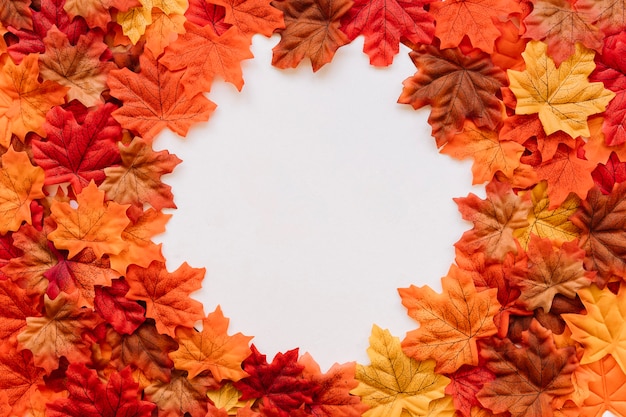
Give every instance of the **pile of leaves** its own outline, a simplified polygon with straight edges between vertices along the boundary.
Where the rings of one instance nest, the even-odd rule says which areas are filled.
[[[575,416],[626,415],[626,161],[626,2],[622,0],[275,0],[0,0],[0,416],[231,416],[250,417]],[[337,49],[361,35],[372,65],[389,66],[404,42],[418,71],[405,80],[398,101],[419,108],[430,105],[432,134],[441,152],[456,158],[473,158],[474,183],[486,183],[486,199],[471,194],[456,200],[463,218],[474,224],[456,243],[456,260],[442,281],[443,293],[416,286],[399,290],[402,302],[417,325],[402,341],[375,325],[371,333],[370,364],[336,364],[324,374],[311,356],[291,349],[269,361],[250,342],[251,337],[228,333],[228,321],[219,308],[208,314],[188,295],[200,288],[205,270],[182,265],[172,273],[166,269],[160,247],[150,240],[163,231],[169,217],[162,209],[175,207],[171,190],[160,178],[181,162],[175,155],[151,148],[154,138],[165,128],[184,136],[193,123],[206,121],[216,106],[206,97],[215,79],[243,88],[241,61],[250,58],[251,36],[280,34],[271,64],[284,69],[310,60],[314,72],[331,61]]]

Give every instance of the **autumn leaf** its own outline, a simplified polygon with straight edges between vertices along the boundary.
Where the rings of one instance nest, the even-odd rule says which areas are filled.
[[[598,361],[584,365],[580,368],[592,373],[595,376],[595,380],[589,382],[589,396],[585,398],[581,406],[581,416],[598,416],[605,415],[606,410],[616,415],[626,415],[626,376],[613,357],[609,355]]]
[[[481,345],[481,356],[486,362],[485,366],[497,376],[494,380],[486,383],[477,395],[480,402],[494,413],[510,412],[512,417],[548,417],[554,415],[553,410],[560,407],[563,403],[574,391],[571,379],[571,375],[578,365],[574,347],[556,348],[551,332],[545,329],[534,319],[529,329],[522,334],[521,346],[517,346],[507,338],[503,340],[492,338],[490,342]]]
[[[478,184],[491,181],[498,170],[508,177],[512,177],[515,169],[520,166],[520,158],[524,150],[523,146],[513,141],[500,140],[496,131],[483,128],[477,128],[471,121],[466,121],[462,132],[451,137],[439,152],[460,160],[470,158],[475,159],[472,166],[473,184]]]
[[[67,388],[69,392],[69,397],[52,402],[47,407],[46,416],[53,417],[81,417],[89,415],[107,417],[150,417],[155,405],[145,401],[138,400],[138,384],[133,380],[130,367],[125,368],[120,372],[111,373],[105,384],[100,380],[95,370],[87,368],[84,363],[76,364],[69,364],[66,374],[67,378]]]
[[[104,169],[119,162],[120,156],[117,147],[117,142],[122,136],[122,129],[110,114],[117,108],[113,105],[108,103],[89,110],[83,120],[79,122],[83,117],[61,107],[56,107],[48,112],[44,126],[47,136],[47,140],[35,139],[32,143],[33,155],[36,163],[44,169],[46,174],[45,183],[47,185],[69,182],[76,193],[80,193],[92,180],[98,184],[105,179]]]
[[[44,173],[42,169],[32,165],[28,156],[25,152],[14,152],[12,145],[1,157],[2,166],[0,170],[0,211],[3,215],[0,219],[0,234],[5,234],[9,231],[18,231],[23,221],[31,225],[31,202],[36,199],[45,197],[43,189],[44,179]]]
[[[207,413],[207,398],[206,393],[208,387],[195,379],[189,380],[182,371],[174,370],[170,381],[155,381],[144,390],[146,400],[151,401],[156,404],[159,410],[158,415],[161,417],[177,417],[186,415],[187,413],[192,417],[206,417]]]
[[[118,146],[122,161],[121,166],[113,166],[105,169],[106,178],[100,188],[106,192],[107,197],[121,204],[130,204],[141,207],[146,203],[158,210],[165,208],[176,208],[171,191],[171,187],[161,182],[161,176],[172,172],[181,160],[166,150],[155,152],[150,144],[136,136],[128,146],[118,141]]]
[[[32,11],[29,7],[32,0],[0,0],[0,21],[5,26],[10,26],[22,29],[32,29]]]
[[[597,26],[607,35],[618,33],[626,27],[626,1],[622,0],[578,0],[575,7],[584,9],[590,16],[590,20]]]
[[[349,10],[353,3],[351,0],[278,0],[272,2],[272,5],[284,13],[285,29],[280,31],[281,41],[273,48],[272,65],[281,68],[295,68],[305,58],[309,58],[314,72],[331,61],[337,49],[349,42],[347,36],[339,30],[341,17]]]
[[[157,56],[161,55],[166,47],[171,43],[177,39],[179,35],[185,32],[184,25],[186,20],[184,16],[179,14],[165,14],[161,9],[152,9],[152,24],[146,30],[146,48],[152,52],[153,56]]]
[[[28,317],[26,327],[17,337],[20,347],[32,351],[35,365],[44,368],[48,374],[59,366],[59,360],[63,356],[71,362],[87,362],[91,353],[87,343],[82,339],[82,333],[89,329],[93,329],[99,320],[88,308],[81,308],[76,305],[77,294],[60,294],[55,300],[51,300],[48,296],[44,296],[45,312],[43,317]]]
[[[452,136],[462,130],[464,121],[468,119],[473,121],[476,126],[495,129],[501,120],[502,112],[502,105],[496,94],[507,82],[505,74],[491,63],[488,55],[476,49],[463,54],[459,49],[440,49],[434,46],[423,46],[411,52],[410,56],[418,70],[414,75],[403,82],[404,87],[398,101],[400,103],[411,104],[415,110],[429,104],[432,107],[428,122],[433,128],[433,134],[439,147],[443,146]]]
[[[402,343],[402,349],[409,356],[419,361],[430,359],[436,360],[436,373],[452,373],[465,364],[478,366],[478,353],[475,341],[495,334],[497,330],[493,320],[500,309],[500,305],[496,298],[497,290],[493,289],[477,292],[470,276],[453,266],[442,280],[443,294],[437,294],[429,286],[402,288],[398,289],[403,305],[408,309],[408,315],[420,324],[419,328],[408,332]]]
[[[106,29],[107,25],[111,20],[111,15],[110,10],[112,7],[123,12],[132,7],[136,7],[140,5],[137,0],[65,0],[64,9],[72,19],[79,16],[85,19],[90,28],[99,28]]]
[[[589,83],[587,78],[594,68],[594,52],[576,43],[576,52],[556,68],[553,60],[547,54],[547,45],[537,41],[532,41],[527,44],[526,51],[522,54],[526,63],[526,70],[522,72],[509,70],[510,87],[517,99],[516,114],[530,114],[537,113],[547,135],[562,130],[573,137],[590,135],[587,120],[588,116],[603,112],[615,94],[603,88],[602,83]]]
[[[136,74],[126,68],[111,71],[108,80],[108,84],[111,90],[111,95],[120,99],[123,103],[122,107],[113,112],[113,116],[123,127],[136,131],[146,140],[152,140],[156,134],[167,127],[180,135],[185,136],[191,125],[200,121],[206,121],[215,108],[214,104],[207,99],[199,92],[187,95],[182,80],[188,72],[182,71],[170,71],[147,50],[140,58],[141,73]]]
[[[32,404],[44,401],[43,397],[40,390],[44,383],[44,379],[45,371],[33,363],[33,356],[30,351],[26,350],[18,351],[11,349],[9,350],[4,350],[0,356],[0,392],[6,393],[11,412],[7,416],[21,416],[29,414]]]
[[[612,152],[609,158],[606,162],[606,164],[598,164],[592,172],[592,177],[596,186],[606,195],[611,193],[616,184],[626,181],[626,162],[621,162],[618,156],[615,152]]]
[[[115,331],[121,334],[132,334],[145,320],[145,309],[138,303],[134,301],[128,300],[125,296],[129,289],[128,285],[123,278],[111,280],[111,286],[96,286],[94,289],[94,298],[93,302],[95,311],[112,326]]]
[[[126,246],[126,242],[122,239],[121,234],[130,221],[125,214],[127,207],[113,202],[105,202],[103,191],[98,190],[93,180],[76,198],[79,207],[74,208],[68,203],[54,201],[51,207],[51,217],[57,224],[57,228],[47,236],[52,241],[57,249],[68,249],[70,258],[75,257],[82,249],[91,248],[99,259],[105,254],[116,254],[122,251]]]
[[[224,317],[219,305],[215,311],[209,314],[202,322],[202,330],[198,331],[194,329],[179,327],[176,332],[176,338],[179,343],[179,349],[169,354],[176,368],[188,371],[188,377],[193,378],[205,371],[210,371],[212,376],[219,382],[225,379],[236,381],[248,376],[242,369],[242,363],[250,354],[249,342],[252,338],[239,333],[231,336],[227,334],[229,319]]]
[[[34,317],[39,315],[39,303],[37,298],[23,289],[19,288],[15,283],[9,280],[0,280],[0,339],[5,344],[17,345],[16,337],[26,325],[26,317]]]
[[[225,22],[226,11],[225,7],[209,3],[204,0],[189,0],[189,6],[185,14],[188,21],[202,27],[207,25],[211,25],[218,36],[221,35],[229,29],[232,25]]]
[[[218,37],[211,24],[203,27],[187,22],[185,25],[186,33],[178,37],[177,41],[169,45],[161,61],[166,66],[173,71],[186,68],[181,82],[193,87],[195,91],[210,91],[213,80],[216,76],[236,86],[239,91],[243,86],[243,82],[241,66],[241,61],[254,57],[250,51],[250,39],[241,34],[236,27],[231,27]]]
[[[444,389],[450,380],[444,376],[434,373],[435,362],[431,360],[420,362],[405,355],[402,351],[399,339],[391,335],[388,330],[383,330],[374,324],[370,338],[370,346],[367,351],[371,364],[366,366],[357,364],[356,377],[360,384],[350,393],[360,396],[363,403],[370,407],[362,417],[400,417],[406,415],[426,415],[430,402],[444,396]]]
[[[149,26],[152,22],[152,16],[153,0],[139,0],[139,5],[131,8],[116,15],[116,22],[122,27],[124,35],[126,35],[130,40],[135,45],[144,34],[147,26]]]
[[[275,31],[285,27],[282,14],[280,10],[270,5],[271,0],[212,0],[208,3],[219,5],[225,8],[225,22],[238,28],[241,33],[248,37],[251,37],[256,34],[261,34],[268,37],[272,35]]]
[[[346,33],[351,42],[361,34],[365,38],[363,50],[370,58],[370,64],[377,66],[387,66],[391,64],[395,55],[399,52],[399,44],[402,39],[406,39],[416,45],[421,44],[430,44],[434,34],[434,18],[423,8],[428,2],[416,1],[412,2],[400,0],[355,0],[354,4],[341,19],[341,30]]]
[[[471,193],[466,197],[454,199],[458,206],[463,218],[474,223],[474,227],[470,230],[465,232],[455,246],[470,254],[477,252],[483,252],[488,259],[495,259],[502,260],[508,252],[516,253],[517,249],[515,243],[513,232],[528,225],[527,215],[531,209],[531,203],[528,196],[522,197],[515,195],[507,184],[498,182],[490,182],[486,187],[487,198],[483,200]]]
[[[464,365],[452,374],[448,375],[450,379],[450,383],[445,390],[446,394],[452,396],[455,407],[462,416],[466,417],[470,417],[472,407],[479,407],[480,403],[476,397],[476,395],[484,385],[486,383],[494,379],[495,375],[485,368],[481,366],[471,367]]]
[[[37,55],[27,55],[17,67],[10,59],[5,60],[0,71],[0,117],[6,117],[10,121],[11,131],[23,141],[27,133],[31,131],[43,135],[42,125],[45,119],[46,112],[52,107],[63,103],[67,89],[52,81],[47,80],[43,82],[38,82],[39,68]]]
[[[534,138],[537,142],[537,146],[543,160],[547,161],[553,158],[559,145],[563,144],[571,148],[575,148],[576,144],[575,139],[562,131],[557,131],[547,136],[540,121],[537,114],[529,115],[516,115],[506,118],[499,134],[500,140],[513,140],[523,145],[530,139]]]
[[[177,270],[171,273],[167,271],[164,264],[159,262],[152,262],[148,268],[143,268],[133,265],[128,268],[126,278],[130,288],[126,296],[130,300],[140,300],[146,302],[146,316],[156,320],[156,327],[159,332],[175,337],[175,327],[180,326],[193,328],[194,322],[204,319],[203,307],[201,303],[190,298],[191,293],[201,288],[201,282],[205,272],[204,268],[198,269],[190,267],[187,263],[183,263]]]
[[[512,0],[473,0],[469,1],[459,0],[451,0],[443,2],[432,2],[429,8],[436,22],[435,34],[441,41],[441,48],[453,48],[459,46],[464,37],[468,37],[473,47],[478,48],[487,53],[492,53],[494,49],[494,42],[501,34],[494,22],[499,21],[506,21],[511,14],[521,13],[519,2]]]
[[[624,336],[626,332],[626,305],[625,301],[626,295],[626,289],[621,285],[616,295],[607,288],[601,290],[594,285],[578,290],[578,294],[586,309],[586,314],[567,314],[561,315],[572,332],[572,338],[581,344],[584,349],[581,365],[588,364],[599,360],[609,354],[613,357],[623,372],[626,372],[626,340]]]

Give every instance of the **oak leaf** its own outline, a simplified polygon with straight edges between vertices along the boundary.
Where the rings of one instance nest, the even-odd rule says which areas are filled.
[[[150,144],[141,138],[135,137],[129,145],[118,142],[119,151],[122,161],[121,166],[108,167],[104,171],[107,177],[99,188],[106,192],[108,198],[120,204],[130,204],[140,207],[147,203],[157,210],[165,208],[176,208],[171,191],[171,187],[161,182],[161,176],[172,172],[177,165],[182,161],[174,155],[165,150],[155,152]]]
[[[398,289],[403,305],[408,309],[408,315],[420,324],[419,328],[408,332],[402,343],[402,349],[409,356],[419,361],[434,359],[436,363],[436,373],[453,373],[463,365],[478,365],[477,340],[496,334],[497,329],[493,318],[500,311],[500,305],[497,299],[497,290],[490,289],[477,292],[470,276],[453,266],[441,281],[443,289],[442,294],[435,293],[429,286],[402,288]]]
[[[180,417],[188,414],[192,417],[206,417],[208,400],[206,394],[208,387],[196,379],[189,380],[182,371],[174,370],[170,381],[155,381],[144,390],[146,400],[151,401],[158,406],[160,417]]]
[[[601,360],[584,365],[581,368],[593,374],[597,378],[589,382],[589,396],[586,397],[581,405],[581,417],[593,417],[605,415],[605,412],[608,411],[616,415],[626,415],[626,375],[612,356],[608,355]]]
[[[272,35],[275,31],[285,27],[282,14],[280,10],[270,5],[271,0],[210,0],[210,3],[225,7],[225,23],[236,26],[242,34],[251,37],[256,34],[261,34],[268,37]]]
[[[120,156],[116,143],[122,137],[122,130],[111,114],[116,108],[113,104],[107,103],[90,110],[84,115],[75,114],[72,110],[66,110],[61,107],[56,107],[48,112],[44,126],[47,136],[47,140],[35,139],[32,143],[33,155],[36,163],[44,169],[46,174],[45,184],[49,185],[70,182],[74,192],[78,193],[93,180],[99,185],[105,178],[104,169],[119,162]]]
[[[582,345],[584,349],[581,364],[588,364],[599,360],[608,355],[612,355],[622,371],[626,373],[626,324],[626,289],[621,285],[616,295],[607,288],[601,290],[594,284],[577,292],[586,309],[586,314],[566,314],[562,315],[572,333],[571,337]]]
[[[527,44],[526,51],[522,54],[526,63],[526,70],[522,72],[509,70],[510,87],[517,99],[516,114],[530,114],[537,113],[547,135],[561,130],[573,137],[590,135],[587,120],[588,116],[603,112],[615,93],[605,89],[601,82],[589,83],[587,78],[594,68],[594,52],[576,43],[576,52],[556,67],[554,61],[547,54],[547,45],[537,41],[532,41]]]
[[[145,320],[145,310],[140,304],[135,301],[128,300],[125,296],[129,289],[128,285],[123,278],[111,280],[111,286],[96,286],[94,290],[95,295],[93,302],[95,311],[112,326],[115,331],[121,334],[132,334]]]
[[[473,121],[476,126],[495,129],[502,117],[502,104],[496,95],[507,82],[504,72],[492,64],[488,55],[476,49],[465,53],[456,48],[441,50],[435,46],[422,46],[411,52],[410,56],[418,70],[414,75],[403,82],[403,88],[398,103],[411,104],[415,110],[429,104],[432,108],[428,120],[438,147],[442,146],[455,134],[462,130],[464,121],[468,119]]]
[[[341,30],[347,34],[348,38],[352,41],[359,35],[363,35],[365,39],[363,50],[370,58],[370,64],[377,66],[387,66],[391,64],[395,55],[399,52],[399,45],[401,40],[405,39],[416,45],[421,44],[430,44],[434,34],[434,18],[424,8],[428,1],[378,0],[355,0],[354,4],[342,18]]]
[[[198,269],[190,267],[187,263],[183,263],[177,270],[171,273],[167,271],[164,264],[154,261],[147,268],[131,265],[128,269],[126,277],[130,289],[126,297],[133,300],[140,300],[146,302],[146,316],[155,319],[157,331],[174,337],[176,326],[192,328],[195,322],[204,318],[203,307],[201,303],[189,297],[190,293],[200,289],[205,270],[204,268]]]
[[[108,80],[108,84],[111,89],[111,95],[120,99],[123,103],[122,107],[113,112],[113,116],[123,127],[137,131],[145,140],[151,140],[162,130],[167,127],[182,136],[186,135],[188,130],[193,123],[207,120],[216,106],[199,92],[188,95],[182,82],[187,71],[170,71],[147,50],[140,58],[141,73],[132,73],[128,68],[111,71]]]
[[[363,403],[370,407],[362,417],[399,417],[407,415],[426,415],[431,401],[444,397],[444,388],[448,384],[449,379],[434,372],[435,363],[431,360],[420,362],[405,355],[401,348],[399,339],[391,335],[388,330],[383,330],[374,324],[370,338],[370,346],[367,351],[371,364],[366,366],[357,364],[356,375],[359,385],[350,393],[360,396]]]
[[[561,407],[565,401],[574,391],[571,378],[572,373],[578,366],[574,347],[556,348],[551,331],[544,329],[535,319],[528,330],[523,332],[521,346],[517,346],[508,339],[494,339],[481,345],[481,357],[486,361],[485,366],[497,376],[494,380],[486,383],[477,395],[480,402],[494,413],[510,412],[512,417],[548,417],[554,415],[553,410]]]
[[[339,30],[341,17],[352,7],[352,0],[300,0],[296,2],[287,0],[272,1],[272,5],[284,14],[285,29],[280,31],[281,41],[273,48],[272,65],[281,68],[295,68],[305,58],[309,58],[314,72],[331,61],[337,49],[349,42],[348,38],[343,32]]]
[[[105,254],[118,254],[126,247],[127,243],[122,239],[121,234],[128,224],[129,220],[125,213],[128,206],[120,205],[114,202],[105,202],[104,192],[97,189],[93,181],[83,189],[76,199],[78,207],[74,208],[68,203],[54,201],[51,207],[51,217],[57,224],[57,228],[52,232],[48,234],[48,239],[52,241],[57,249],[68,249],[70,258],[75,257],[82,249],[91,248],[99,259]]]
[[[188,378],[193,378],[205,371],[210,371],[212,376],[219,382],[225,379],[232,381],[237,381],[248,375],[242,370],[242,363],[250,354],[249,342],[252,337],[245,336],[241,333],[237,333],[231,336],[227,334],[229,319],[224,317],[219,305],[215,311],[209,314],[202,322],[202,330],[198,331],[192,328],[177,328],[176,337],[180,347],[169,355],[177,369],[188,371]]]
[[[0,222],[0,234],[5,234],[9,231],[17,231],[23,222],[31,224],[31,202],[36,199],[45,197],[43,189],[44,179],[44,173],[41,168],[32,165],[26,152],[15,152],[12,146],[1,156],[0,181],[0,211],[2,215]]]
[[[501,34],[494,21],[506,21],[510,14],[520,14],[521,10],[518,2],[513,0],[502,1],[498,0],[453,0],[442,2],[433,2],[430,6],[430,11],[436,20],[435,34],[441,41],[441,48],[451,48],[459,46],[466,35],[474,47],[491,54],[494,49],[494,42]]]
[[[532,208],[529,196],[520,197],[514,194],[508,184],[497,182],[490,182],[486,187],[486,199],[482,200],[471,192],[467,197],[454,199],[458,206],[463,218],[474,223],[474,227],[470,230],[465,232],[455,246],[470,254],[477,252],[483,252],[487,259],[503,260],[508,252],[517,252],[513,231],[528,226],[528,214]]]

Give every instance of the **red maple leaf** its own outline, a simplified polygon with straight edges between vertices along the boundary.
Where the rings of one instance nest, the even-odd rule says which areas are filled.
[[[128,285],[123,278],[113,280],[110,287],[100,286],[95,287],[94,309],[99,314],[112,326],[115,331],[121,334],[132,334],[145,320],[145,310],[138,302],[129,300],[125,296],[129,289]]]
[[[225,18],[226,10],[224,6],[209,3],[205,0],[189,0],[189,6],[185,14],[188,21],[202,27],[207,25],[211,25],[215,33],[220,36],[229,29],[232,25],[225,22]]]
[[[596,186],[601,190],[603,194],[610,194],[616,184],[626,181],[626,162],[621,162],[619,158],[615,152],[612,152],[609,159],[607,160],[606,164],[598,164],[592,173],[592,177]]]
[[[464,365],[452,374],[446,375],[450,379],[450,383],[445,389],[446,394],[452,396],[455,407],[462,416],[466,417],[470,417],[471,413],[471,408],[475,406],[481,406],[475,395],[481,390],[485,383],[492,381],[496,376],[483,366],[470,366]]]

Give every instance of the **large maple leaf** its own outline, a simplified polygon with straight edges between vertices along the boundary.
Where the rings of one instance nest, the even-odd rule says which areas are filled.
[[[500,309],[496,288],[477,292],[470,276],[453,266],[442,280],[443,294],[437,294],[429,286],[402,288],[398,290],[409,316],[419,322],[419,328],[408,332],[402,343],[402,349],[409,356],[420,361],[431,359],[436,361],[436,372],[441,373],[452,373],[463,365],[478,365],[477,340],[496,334],[497,329],[493,319]]]
[[[151,145],[141,138],[134,138],[130,144],[125,145],[119,141],[118,146],[122,161],[121,166],[110,167],[105,170],[106,178],[100,188],[104,190],[109,198],[121,204],[131,204],[142,207],[146,202],[157,210],[165,208],[176,208],[171,191],[171,187],[161,182],[161,176],[172,172],[175,167],[182,161],[174,155],[165,150],[156,152],[152,149]]]
[[[138,385],[133,379],[130,367],[126,367],[122,371],[110,373],[105,384],[100,379],[96,371],[88,368],[83,363],[78,364],[70,364],[66,372],[68,398],[58,399],[47,406],[46,416],[53,417],[79,417],[90,416],[113,417],[150,417],[156,405],[138,399]]]
[[[443,2],[433,2],[430,6],[430,10],[436,21],[435,35],[440,39],[442,48],[450,48],[459,46],[464,37],[468,37],[472,45],[488,53],[492,53],[494,49],[494,42],[501,34],[496,25],[495,21],[505,21],[510,14],[521,13],[521,9],[518,2],[514,0],[473,0],[469,1],[461,0],[452,0]]]
[[[547,54],[547,45],[537,41],[532,41],[527,44],[526,51],[522,54],[526,63],[526,70],[522,72],[508,70],[510,87],[517,99],[516,114],[530,114],[537,113],[547,135],[562,130],[573,137],[590,135],[587,123],[588,116],[603,112],[615,93],[605,89],[602,83],[589,83],[587,79],[595,67],[594,60],[594,52],[577,43],[575,52],[557,68],[552,59]]]
[[[28,156],[25,152],[15,152],[11,146],[1,157],[2,167],[0,171],[0,211],[3,215],[0,219],[0,234],[5,234],[9,231],[18,231],[23,221],[31,225],[31,202],[36,199],[44,197],[43,187],[44,175],[42,168],[32,165]]]
[[[341,17],[349,10],[352,4],[352,0],[280,0],[272,2],[272,5],[284,13],[285,29],[280,31],[281,41],[273,48],[272,65],[281,68],[295,68],[305,58],[309,58],[314,72],[331,61],[337,49],[350,42],[347,37],[339,28]]]
[[[75,208],[69,203],[54,201],[51,207],[51,217],[57,224],[57,229],[48,235],[48,239],[52,241],[57,249],[68,249],[70,258],[75,257],[82,249],[91,248],[99,259],[106,253],[115,254],[121,252],[128,244],[122,239],[121,234],[128,224],[129,220],[125,213],[128,206],[120,205],[114,202],[105,202],[103,191],[98,190],[94,182],[92,182],[75,198],[79,206]]]
[[[205,371],[210,371],[212,376],[219,382],[225,379],[236,381],[249,375],[242,370],[242,363],[250,354],[249,342],[252,338],[239,333],[232,335],[227,334],[229,319],[225,318],[219,306],[202,321],[202,331],[180,327],[176,332],[176,338],[179,343],[179,349],[169,354],[177,369],[188,371],[188,377],[193,378]]]
[[[146,140],[151,140],[162,130],[167,127],[180,135],[185,136],[191,125],[200,121],[206,121],[215,108],[215,104],[208,100],[199,92],[186,91],[182,80],[189,71],[171,71],[166,67],[147,50],[140,57],[141,72],[133,73],[127,68],[111,71],[108,80],[111,95],[123,101],[122,107],[113,112],[113,116],[123,127],[136,131]]]
[[[483,252],[488,259],[497,259],[502,260],[508,252],[516,252],[517,250],[513,233],[517,229],[526,227],[528,223],[527,217],[532,205],[528,196],[522,197],[515,195],[508,184],[497,182],[492,182],[486,185],[487,198],[483,200],[471,193],[466,197],[454,199],[458,206],[463,218],[474,223],[474,227],[470,230],[465,232],[455,246],[470,254],[477,252]]]
[[[370,338],[370,346],[367,351],[371,364],[366,366],[357,364],[356,377],[360,384],[350,392],[360,396],[364,404],[371,408],[363,414],[363,417],[399,417],[403,415],[426,415],[431,401],[444,397],[444,388],[448,384],[449,379],[434,372],[435,361],[429,360],[421,362],[407,356],[402,351],[399,339],[391,335],[388,330],[383,330],[374,324]]]
[[[175,327],[182,326],[192,329],[195,322],[204,318],[203,307],[201,303],[189,297],[190,293],[200,289],[205,269],[191,268],[187,263],[183,263],[177,270],[171,273],[167,271],[164,264],[159,262],[152,262],[147,269],[132,265],[128,269],[126,277],[130,289],[126,297],[133,300],[140,300],[146,302],[146,316],[156,320],[156,326],[159,332],[175,337]]]
[[[67,89],[52,81],[38,82],[39,72],[38,58],[36,53],[25,57],[20,64],[16,66],[11,59],[6,59],[0,70],[0,118],[7,118],[10,123],[11,131],[23,141],[27,133],[31,131],[44,136],[42,127],[47,111],[54,106],[63,104]]]
[[[243,82],[241,66],[241,61],[254,57],[250,51],[250,39],[240,33],[236,27],[231,27],[220,35],[216,34],[211,24],[202,27],[187,21],[185,25],[186,33],[178,38],[176,42],[169,45],[162,59],[162,63],[172,70],[187,68],[182,80],[197,91],[210,91],[213,79],[217,76],[235,85],[239,91],[243,86]]]
[[[270,5],[271,0],[211,0],[207,2],[225,7],[225,22],[237,27],[241,33],[249,37],[257,34],[261,34],[269,37],[277,30],[285,27],[282,14],[280,10]]]
[[[434,34],[434,18],[423,8],[429,1],[377,0],[355,0],[354,4],[342,18],[341,30],[345,32],[351,41],[361,34],[365,38],[363,50],[370,58],[370,64],[377,66],[387,66],[391,64],[395,55],[399,52],[400,40],[405,39],[416,45],[421,44],[430,44]]]
[[[76,193],[80,193],[92,180],[99,184],[105,179],[104,169],[119,162],[120,157],[116,142],[121,139],[122,129],[110,114],[117,108],[112,104],[108,103],[99,106],[87,112],[85,116],[77,115],[71,110],[66,110],[61,107],[56,107],[47,113],[44,129],[47,133],[47,140],[36,139],[32,141],[33,155],[36,163],[44,169],[46,174],[45,183],[48,185],[69,182]]]
[[[626,374],[626,288],[621,286],[616,295],[607,288],[600,290],[596,285],[592,286],[579,290],[578,294],[586,309],[586,314],[564,314],[563,318],[572,332],[572,338],[583,345],[584,350],[581,364],[586,364],[600,360],[607,355],[611,355]]]
[[[621,416],[626,415],[626,375],[612,356],[608,355],[601,360],[581,366],[582,369],[591,373],[595,377],[588,385],[588,395],[581,404],[581,416],[586,417],[599,417],[605,415],[606,410],[616,415]]]
[[[458,49],[440,49],[434,46],[422,46],[409,54],[418,70],[414,75],[403,82],[404,87],[397,102],[410,105],[417,109],[430,104],[432,107],[428,122],[432,127],[438,148],[444,145],[451,136],[462,130],[464,121],[469,118],[479,127],[496,128],[502,117],[502,104],[496,95],[507,82],[504,72],[492,64],[488,55],[476,49],[464,54]]]
[[[574,347],[556,348],[551,332],[543,327],[534,319],[529,329],[522,334],[521,347],[507,339],[501,340],[495,338],[481,346],[481,356],[486,362],[485,366],[497,376],[494,380],[486,383],[477,396],[481,403],[495,413],[510,412],[512,417],[549,417],[554,415],[553,409],[559,408],[574,391],[571,375],[578,365]]]

